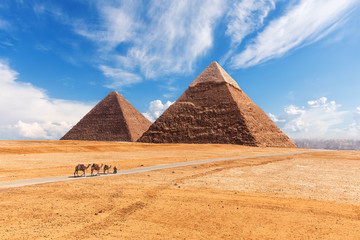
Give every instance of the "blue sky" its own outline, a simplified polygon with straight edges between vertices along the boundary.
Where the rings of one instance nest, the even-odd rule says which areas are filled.
[[[0,0],[0,139],[58,139],[83,117],[91,108],[111,91],[116,90],[149,119],[154,120],[187,89],[188,85],[213,61],[217,61],[238,83],[248,96],[268,114],[282,130],[292,138],[360,138],[360,0],[261,0],[257,1],[193,0],[174,1],[162,0],[147,1],[113,0],[106,1],[84,0],[66,0],[56,1],[34,0]]]

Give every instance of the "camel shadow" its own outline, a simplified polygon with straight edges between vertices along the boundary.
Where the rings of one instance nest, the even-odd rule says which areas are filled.
[[[92,175],[88,175],[82,176],[84,175],[75,176],[77,175],[73,176],[73,175],[68,176],[68,178],[75,178],[73,179],[79,178],[83,178],[94,177],[98,177],[104,175],[102,176],[111,175],[115,175],[118,173],[114,173],[111,172],[107,173],[101,173]]]
[[[70,175],[72,176],[68,176],[68,178],[75,178],[73,179],[78,178],[88,177],[86,176],[76,176]]]

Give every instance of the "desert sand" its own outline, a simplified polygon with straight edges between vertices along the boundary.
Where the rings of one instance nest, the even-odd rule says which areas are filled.
[[[102,177],[87,177],[78,181],[60,182],[13,188],[0,188],[0,239],[360,239],[360,151],[324,151],[296,155],[238,159],[155,171],[130,175]],[[237,145],[185,144],[155,144],[111,142],[62,141],[0,141],[0,181],[4,182],[17,180],[67,175],[72,176],[76,164],[81,163],[87,164],[94,162],[115,165],[120,169],[128,169],[163,164],[207,159],[298,152],[304,149],[246,147]]]

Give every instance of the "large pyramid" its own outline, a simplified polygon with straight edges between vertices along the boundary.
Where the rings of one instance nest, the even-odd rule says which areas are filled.
[[[124,98],[117,92],[114,91],[110,93],[88,113],[67,133],[60,140],[85,140],[108,141],[136,141],[149,127],[152,124]]]
[[[235,81],[214,61],[190,84],[188,88],[179,99],[166,110],[141,137],[138,141],[142,142],[163,143],[212,143],[235,144],[266,147],[297,147],[254,102],[243,92]]]

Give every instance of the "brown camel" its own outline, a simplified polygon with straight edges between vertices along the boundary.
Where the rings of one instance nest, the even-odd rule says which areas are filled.
[[[83,164],[78,164],[75,168],[74,175],[75,177],[75,173],[78,177],[79,176],[78,173],[78,171],[83,171],[82,177],[83,176],[85,176],[85,170],[88,169],[91,164],[90,163],[87,167]]]
[[[102,163],[100,167],[98,164],[93,163],[91,167],[91,176],[93,176],[94,169],[95,171],[96,169],[97,173],[96,175],[99,175],[99,172],[103,166],[103,165]]]
[[[111,165],[109,166],[105,164],[104,167],[103,171],[104,169],[104,174],[106,174],[106,170],[108,174],[110,169],[111,169]]]

